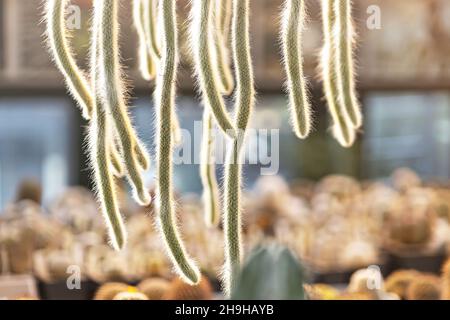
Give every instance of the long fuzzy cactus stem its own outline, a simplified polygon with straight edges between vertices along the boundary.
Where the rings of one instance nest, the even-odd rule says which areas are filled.
[[[353,47],[354,37],[355,33],[351,16],[351,0],[342,0],[335,3],[335,14],[337,21],[337,30],[339,33],[339,39],[336,51],[336,63],[338,82],[340,85],[340,91],[339,95],[348,117],[355,128],[360,128],[362,125],[363,119],[355,88]]]
[[[334,5],[337,0],[321,0],[324,37],[324,44],[321,55],[321,64],[324,89],[329,111],[331,115],[333,123],[333,134],[337,141],[344,147],[351,147],[353,144],[356,138],[354,129],[350,122],[349,118],[345,114],[339,96],[338,88],[341,87],[337,81],[336,54],[336,42],[335,31],[336,17],[334,13]]]
[[[77,102],[81,109],[84,119],[90,119],[93,109],[94,101],[89,86],[88,81],[83,73],[77,65],[72,53],[68,40],[68,31],[66,27],[65,16],[66,9],[69,2],[68,0],[47,0],[45,11],[45,18],[47,26],[47,35],[49,42],[50,50],[58,68],[64,77],[70,92]]]
[[[108,118],[104,110],[100,108],[96,108],[95,121],[91,121],[91,141],[92,147],[91,156],[94,169],[96,190],[101,207],[107,225],[111,245],[117,250],[123,249],[126,243],[126,230],[119,209],[116,197],[114,178],[111,173],[110,162],[111,164],[110,154],[108,148],[111,137],[108,136]]]
[[[149,54],[148,59],[150,59],[154,62],[152,63],[156,68],[161,56],[160,47],[157,34],[157,0],[141,0],[142,4],[142,15],[143,31],[145,35],[145,41],[147,49]],[[179,121],[175,110],[174,108],[173,113],[172,132],[174,140],[174,144],[178,145],[182,143],[182,134]]]
[[[233,0],[217,0],[217,5],[220,6],[219,11],[218,17],[216,17],[218,23],[219,23],[218,27],[221,32],[223,36],[224,44],[228,44],[230,37],[230,35],[229,37],[231,25],[232,11]]]
[[[124,95],[124,87],[121,74],[118,41],[118,35],[119,31],[118,20],[118,0],[99,0],[102,7],[101,23],[101,36],[99,70],[103,99],[106,101],[107,113],[112,117],[119,141],[121,150],[129,181],[133,188],[134,197],[137,202],[143,205],[148,205],[151,201],[149,193],[145,188],[140,170],[148,168],[149,162],[145,149],[138,139],[130,120]]]
[[[125,245],[126,241],[126,232],[122,217],[119,211],[118,203],[116,197],[114,179],[111,173],[110,162],[114,163],[110,156],[113,147],[114,139],[110,136],[111,132],[111,124],[104,109],[101,104],[100,94],[97,85],[97,72],[99,29],[98,18],[100,13],[99,8],[96,4],[94,7],[94,15],[92,32],[91,73],[92,90],[96,98],[94,108],[93,119],[90,123],[90,160],[94,169],[96,190],[97,195],[108,229],[111,243],[114,248],[118,250],[122,249]],[[115,170],[121,170],[120,168]]]
[[[206,225],[213,227],[218,225],[220,221],[220,201],[219,188],[216,175],[216,170],[214,152],[214,145],[215,141],[214,136],[214,127],[213,120],[208,109],[205,108],[203,116],[203,126],[200,169],[200,175],[203,187],[203,196]]]
[[[241,173],[242,169],[241,160],[246,131],[255,101],[253,70],[250,49],[249,20],[249,0],[233,0],[232,39],[232,49],[236,75],[236,95],[235,99],[236,119],[236,127],[238,130],[238,137],[232,141],[227,160],[225,172],[225,199],[224,203],[225,207],[224,217],[225,239],[225,249],[224,286],[225,292],[229,295],[235,285],[241,262]]]
[[[198,268],[187,254],[178,232],[176,224],[174,197],[172,187],[172,164],[173,142],[172,132],[173,110],[175,106],[175,88],[178,57],[177,32],[176,11],[176,0],[160,0],[159,9],[159,20],[161,18],[162,52],[154,96],[155,104],[155,108],[157,112],[157,139],[158,143],[157,150],[157,197],[156,208],[158,211],[158,222],[169,254],[177,272],[187,283],[196,284],[200,282],[200,273]]]
[[[65,77],[67,84],[71,93],[74,97],[81,109],[83,117],[89,121],[95,109],[94,94],[86,76],[78,67],[72,54],[68,40],[68,32],[64,20],[65,11],[69,2],[68,0],[54,1],[48,0],[46,7],[47,34],[49,41],[51,51],[59,69]],[[122,176],[124,171],[120,159],[120,154],[114,146],[111,149],[111,161],[117,176]]]
[[[203,96],[205,107],[209,108],[217,123],[223,132],[233,138],[235,137],[235,129],[226,109],[225,103],[220,91],[219,86],[220,81],[215,67],[216,63],[212,49],[213,37],[212,33],[213,29],[213,0],[194,0],[193,4],[192,13],[191,34],[192,38],[191,42],[195,59],[195,63],[197,70],[198,77]]]
[[[121,154],[117,147],[115,143],[115,139],[113,137],[113,139],[110,143],[110,154],[111,164],[113,171],[115,177],[121,178],[125,176],[125,170],[122,159]],[[110,132],[108,136],[114,136],[114,131],[111,129],[113,129],[110,124],[108,127]]]
[[[150,52],[152,56],[158,60],[161,58],[160,45],[159,47],[157,32],[157,12],[156,8],[157,0],[143,0],[144,10],[144,19],[143,17],[144,28],[147,40],[147,45]]]
[[[156,70],[155,62],[152,57],[148,49],[147,40],[147,36],[144,21],[146,13],[145,9],[144,4],[148,0],[133,0],[133,17],[134,25],[138,35],[139,48],[138,53],[139,64],[139,68],[141,75],[144,79],[148,81],[152,80],[155,76]]]
[[[228,3],[231,2],[226,0],[225,7],[221,0],[216,0],[215,13],[215,22],[213,30],[213,36],[215,52],[216,58],[217,70],[221,84],[221,90],[223,94],[228,95],[232,93],[234,86],[234,81],[231,70],[230,65],[229,50],[227,46],[226,39],[225,30],[228,30],[227,25],[228,24],[227,19],[228,14],[227,9]]]
[[[307,84],[303,70],[302,40],[302,34],[305,16],[305,0],[286,0],[283,16],[282,38],[284,62],[287,75],[287,90],[289,94],[290,105],[291,111],[291,115],[294,131],[299,138],[304,139],[310,134],[311,128],[311,111],[307,88]]]

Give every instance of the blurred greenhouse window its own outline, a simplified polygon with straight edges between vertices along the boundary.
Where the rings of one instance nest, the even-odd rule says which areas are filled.
[[[278,94],[260,94],[251,127],[257,129],[264,128],[267,135],[251,136],[249,142],[252,152],[266,151],[271,161],[278,161],[274,168],[280,168],[277,172],[289,180],[304,179],[317,180],[328,174],[346,174],[361,178],[383,178],[399,167],[408,166],[427,178],[445,178],[450,176],[450,97],[447,93],[372,92],[364,95],[365,119],[364,133],[357,144],[351,149],[343,149],[334,141],[329,131],[329,119],[319,93],[315,99],[315,131],[306,141],[300,141],[293,135],[289,122],[285,96]],[[65,186],[80,183],[89,185],[88,166],[82,148],[84,125],[80,125],[78,113],[69,98],[47,97],[33,97],[21,98],[16,97],[0,98],[0,207],[13,200],[18,185],[24,178],[35,178],[43,184],[44,202],[53,199]],[[182,128],[190,132],[191,138],[191,155],[193,162],[200,151],[201,124],[197,123],[202,117],[202,110],[196,98],[187,95],[177,98],[178,114]],[[143,97],[134,101],[133,114],[140,136],[154,156],[154,111],[150,97]],[[194,163],[174,166],[175,184],[179,192],[201,192],[198,166]],[[245,171],[245,187],[252,187],[265,164],[246,164]],[[146,175],[146,183],[152,186],[155,173],[155,164]],[[278,136],[270,136],[271,130],[277,130]],[[222,166],[218,165],[218,173],[221,177]],[[176,149],[180,157],[184,155],[180,149]]]
[[[270,173],[278,173],[290,180],[301,178],[315,180],[331,173],[338,173],[359,176],[359,144],[350,149],[341,149],[330,135],[327,129],[329,125],[326,113],[316,112],[316,130],[309,139],[302,141],[295,137],[290,127],[285,95],[274,94],[258,96],[258,105],[253,116],[251,128],[257,130],[257,135],[249,135],[247,142],[249,146],[247,154],[244,179],[246,187],[251,187],[261,174],[263,167]],[[191,151],[191,157],[197,157],[200,151],[201,127],[196,121],[201,121],[203,109],[199,104],[197,99],[190,96],[182,96],[177,99],[177,111],[182,129],[187,130],[192,138]],[[134,121],[140,136],[154,156],[153,144],[154,130],[154,115],[152,103],[150,98],[142,98],[135,101],[133,111]],[[198,172],[198,164],[184,164],[174,166],[174,183],[179,192],[200,192],[202,187]],[[146,174],[147,185],[151,185],[155,174],[153,165],[151,171]],[[220,177],[224,166],[218,165],[217,171]],[[253,159],[258,152],[258,163],[254,165]],[[182,156],[180,147],[174,150]],[[261,155],[267,155],[264,160]]]
[[[43,188],[43,197],[44,203],[53,198],[72,181],[76,180],[76,174],[77,156],[73,155],[79,150],[74,148],[77,140],[73,140],[77,133],[73,121],[73,106],[64,98],[46,98],[35,97],[31,98],[0,98],[0,206],[3,207],[7,203],[14,200],[17,187],[25,179],[35,179],[40,182]]]
[[[399,166],[412,168],[424,177],[444,179],[450,177],[450,95],[444,92],[426,93],[415,92],[393,93],[378,93],[374,92],[366,96],[365,105],[367,112],[363,147],[364,177],[373,178],[386,176]]]

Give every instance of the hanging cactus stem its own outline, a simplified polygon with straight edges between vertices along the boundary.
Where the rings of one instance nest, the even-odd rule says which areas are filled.
[[[148,0],[133,0],[133,17],[134,25],[138,35],[139,48],[138,51],[139,68],[141,75],[145,80],[149,81],[154,79],[156,71],[155,66],[155,62],[152,57],[148,48],[147,41],[147,37],[146,30],[144,25],[144,21],[146,13],[145,9],[144,4]]]
[[[213,66],[217,63],[214,59],[212,44],[214,41],[212,34],[213,28],[213,0],[194,0],[193,5],[191,23],[191,29],[193,52],[197,69],[198,78],[203,96],[205,107],[209,108],[217,123],[223,132],[233,138],[235,135],[235,129],[227,112],[224,100],[221,94],[219,86],[220,82],[217,71]]]
[[[46,6],[45,13],[45,17],[47,25],[47,35],[49,42],[50,50],[58,68],[64,76],[70,92],[80,107],[84,118],[89,120],[92,114],[94,101],[89,86],[88,81],[83,73],[78,67],[74,58],[68,42],[68,32],[65,21],[65,13],[69,0],[48,0]]]
[[[139,37],[139,50],[141,75],[147,80],[153,80],[155,77],[158,63],[161,58],[161,55],[158,43],[156,31],[156,19],[155,8],[156,10],[155,0],[134,0],[133,5],[133,13],[135,24]],[[172,125],[174,144],[177,145],[182,142],[182,135],[178,118],[174,109]]]
[[[224,203],[225,209],[224,215],[225,245],[224,288],[225,292],[229,296],[235,284],[240,267],[241,259],[241,175],[242,168],[241,160],[246,131],[255,101],[254,83],[252,61],[250,51],[249,22],[249,0],[238,0],[233,2],[232,37],[232,48],[236,77],[236,95],[235,99],[236,119],[236,127],[238,130],[237,138],[232,141],[226,164],[225,173],[225,199]]]
[[[90,159],[94,169],[95,176],[95,183],[97,196],[101,204],[101,208],[108,228],[111,245],[117,250],[123,249],[125,245],[127,236],[122,217],[120,213],[116,197],[114,178],[111,173],[111,162],[116,171],[121,171],[122,167],[118,158],[114,160],[110,159],[110,154],[117,156],[115,152],[110,152],[114,149],[114,139],[111,135],[111,125],[102,104],[100,97],[100,93],[97,85],[98,79],[98,67],[97,65],[99,53],[98,45],[100,36],[99,33],[99,17],[101,8],[97,3],[94,7],[94,15],[92,31],[91,66],[91,80],[93,93],[96,98],[94,108],[93,119],[90,123]],[[113,165],[117,161],[119,164]]]
[[[203,131],[201,152],[200,175],[203,187],[203,198],[206,224],[211,227],[217,226],[220,221],[220,203],[219,188],[216,175],[216,170],[214,154],[214,144],[215,142],[213,133],[214,129],[213,120],[207,108],[205,108],[203,115]]]
[[[159,7],[159,19],[161,19],[162,48],[160,66],[156,83],[155,96],[155,107],[157,114],[157,139],[158,143],[157,150],[157,200],[158,220],[163,237],[169,254],[177,272],[187,283],[196,284],[200,282],[200,272],[192,260],[188,257],[178,232],[176,224],[175,209],[172,181],[172,158],[173,146],[172,125],[175,103],[175,87],[178,56],[176,11],[175,0],[160,0]]]
[[[147,41],[146,40],[148,49],[152,56],[157,60],[161,59],[161,54],[158,42],[156,18],[156,4],[158,0],[142,0],[144,8],[144,14],[143,19],[144,29]]]
[[[64,19],[65,12],[68,4],[67,0],[58,1],[48,0],[45,11],[47,26],[47,34],[52,55],[59,69],[65,78],[70,91],[81,108],[83,117],[88,121],[91,117],[93,112],[95,99],[91,88],[87,78],[83,72],[78,67],[72,53],[67,39],[68,33]],[[111,160],[116,172],[116,176],[120,177],[124,175],[124,170],[120,158],[120,153],[113,144],[111,148]]]
[[[324,89],[329,111],[331,115],[333,123],[333,134],[337,141],[344,147],[352,147],[356,137],[355,132],[348,118],[344,113],[344,109],[339,98],[339,89],[340,85],[337,81],[336,66],[336,38],[334,33],[336,21],[336,17],[333,11],[335,0],[322,0],[322,11],[324,30],[324,46],[321,55],[321,64]]]
[[[113,171],[114,175],[118,178],[120,178],[124,177],[125,173],[125,169],[123,163],[120,153],[116,146],[113,137],[110,143],[110,154],[111,164]],[[113,131],[111,127],[111,125],[108,126],[110,132],[109,135],[110,137],[113,136]],[[97,104],[102,102],[101,101],[97,101]]]
[[[218,13],[216,13],[217,28],[220,30],[223,36],[223,40],[226,47],[228,47],[230,30],[231,25],[232,11],[233,0],[216,0],[216,6],[217,6],[221,7],[216,9]]]
[[[352,125],[357,129],[361,127],[363,121],[361,111],[356,93],[354,75],[353,48],[354,34],[353,23],[351,17],[351,0],[343,0],[335,2],[335,9],[334,7],[339,33],[339,39],[336,51],[336,57],[337,79],[341,90],[340,94],[341,104],[345,107],[345,111],[350,120]]]
[[[232,93],[234,86],[234,81],[231,69],[228,49],[226,39],[229,37],[224,33],[229,31],[229,22],[230,12],[229,4],[232,2],[227,0],[224,6],[221,0],[216,0],[215,15],[213,10],[213,16],[215,19],[214,29],[212,30],[216,60],[217,70],[221,85],[221,92],[225,95],[229,95]]]
[[[118,18],[118,1],[114,0],[102,0],[102,10],[101,29],[102,33],[101,49],[100,78],[103,82],[102,85],[104,97],[108,111],[112,118],[116,129],[121,146],[122,155],[126,168],[128,177],[133,189],[135,200],[142,205],[146,205],[150,204],[151,200],[150,196],[144,185],[140,172],[141,169],[147,169],[149,164],[146,152],[139,141],[133,128],[129,117],[123,92],[124,86],[121,80],[121,74],[119,57],[118,38],[119,27],[117,22]]]
[[[100,108],[96,107],[95,114],[96,121],[91,124],[92,158],[96,160],[93,162],[95,177],[96,190],[101,204],[101,209],[106,220],[109,233],[110,243],[116,250],[120,250],[124,248],[126,243],[126,230],[118,207],[114,183],[114,178],[111,173],[110,162],[108,150],[109,142],[110,138],[107,133],[108,119],[104,111]]]
[[[307,82],[304,76],[303,68],[302,39],[302,34],[305,17],[305,4],[304,0],[286,0],[283,17],[282,38],[284,62],[287,75],[287,89],[289,96],[291,112],[291,117],[295,133],[298,138],[304,139],[310,134],[311,128],[311,112],[307,89]]]

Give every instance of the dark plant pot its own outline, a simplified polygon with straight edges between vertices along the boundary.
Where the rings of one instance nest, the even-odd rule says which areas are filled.
[[[40,280],[37,280],[38,286],[39,295],[42,300],[92,300],[97,289],[98,289],[99,285],[92,281],[81,281],[81,288],[72,290],[68,289],[66,282],[67,281],[63,281],[51,283],[46,283]]]
[[[313,282],[315,283],[330,284],[339,284],[348,283],[350,279],[351,276],[355,270],[349,270],[347,271],[327,272],[319,273],[315,273],[313,276]]]
[[[426,272],[431,273],[440,274],[442,266],[446,259],[446,253],[444,247],[434,252],[407,251],[405,252],[397,251],[399,252],[388,252],[387,254],[389,265],[390,272],[400,269],[414,269],[422,272]]]

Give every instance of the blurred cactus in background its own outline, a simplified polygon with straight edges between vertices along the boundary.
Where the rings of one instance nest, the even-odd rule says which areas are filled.
[[[17,190],[16,195],[16,202],[19,202],[23,200],[29,200],[34,202],[38,204],[41,204],[42,198],[42,187],[39,182],[33,179],[26,179],[21,182]]]
[[[440,300],[441,296],[441,283],[439,277],[432,275],[428,275],[422,274],[412,280],[410,284],[406,293],[406,300]]]
[[[442,299],[445,300],[450,300],[450,259],[447,259],[447,260],[442,269]]]
[[[122,293],[118,293],[113,299],[114,300],[149,300],[145,295],[139,292],[120,292]]]
[[[289,249],[276,245],[270,245],[256,248],[249,254],[245,263],[243,266],[231,295],[231,300],[304,300],[306,297],[303,285],[305,281],[305,271],[297,259]]]
[[[166,294],[170,287],[170,282],[167,280],[160,278],[152,278],[141,281],[137,286],[138,290],[147,296],[149,300],[162,300],[163,298]]]
[[[101,286],[97,291],[94,297],[94,300],[112,300],[118,294],[122,292],[127,292],[130,288],[130,286],[126,284],[122,283],[117,283],[109,282],[111,283],[106,283]]]
[[[192,285],[187,284],[180,279],[175,279],[173,280],[163,296],[163,300],[209,300],[213,299],[213,290],[209,280],[206,277],[202,276],[198,284]]]
[[[397,270],[387,277],[385,284],[386,291],[398,295],[401,299],[405,300],[407,297],[407,291],[411,282],[421,274],[415,270]]]

